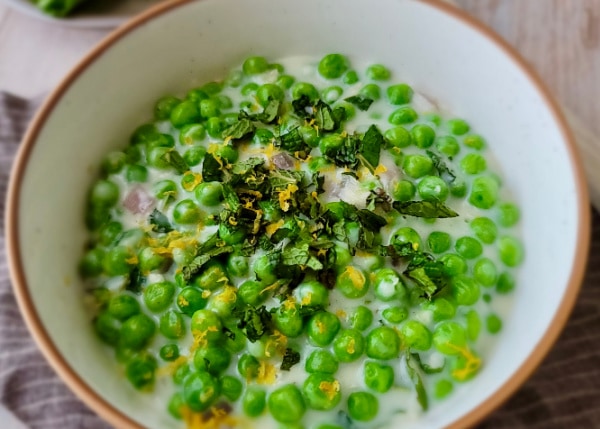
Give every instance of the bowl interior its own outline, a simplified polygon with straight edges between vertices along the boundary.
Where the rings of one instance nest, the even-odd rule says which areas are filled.
[[[409,82],[416,90],[436,99],[440,106],[469,121],[486,138],[503,171],[505,182],[522,208],[522,231],[527,254],[525,264],[519,273],[512,314],[505,324],[494,350],[479,376],[410,427],[442,427],[455,421],[494,394],[528,358],[554,319],[570,281],[576,257],[581,257],[578,240],[584,198],[570,148],[550,106],[531,79],[503,49],[473,27],[425,2],[406,0],[378,0],[377,7],[365,0],[252,0],[207,0],[175,6],[156,18],[133,27],[108,48],[96,52],[51,100],[25,166],[17,208],[20,257],[32,302],[47,333],[64,359],[92,389],[116,408],[148,428],[172,428],[172,422],[165,417],[164,404],[155,404],[150,396],[132,394],[118,369],[91,331],[82,302],[82,292],[76,269],[86,236],[83,220],[84,196],[98,169],[99,162],[107,151],[125,146],[132,128],[150,118],[153,102],[163,94],[181,92],[207,80],[218,79],[249,55],[258,54],[274,59],[298,54],[319,57],[330,52],[341,52],[360,62],[384,63],[396,71],[395,79]]]

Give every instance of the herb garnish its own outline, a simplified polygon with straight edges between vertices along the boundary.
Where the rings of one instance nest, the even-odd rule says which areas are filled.
[[[370,107],[374,100],[370,98],[361,96],[362,95],[356,95],[344,99],[346,101],[356,106],[359,110],[363,111],[367,111]]]
[[[300,353],[288,347],[286,348],[282,363],[280,367],[281,370],[289,371],[293,366],[300,362]]]
[[[424,386],[421,375],[419,372],[418,364],[410,352],[405,353],[406,361],[406,365],[408,374],[415,388],[417,395],[417,399],[423,410],[426,411],[428,408],[428,400],[427,393]]]
[[[456,212],[441,202],[437,201],[406,201],[404,202],[398,201],[393,202],[393,208],[403,215],[426,218],[450,218],[460,216]]]
[[[161,212],[155,208],[149,217],[149,222],[152,226],[152,230],[159,233],[167,233],[172,231],[173,229],[167,217]]]
[[[160,159],[172,167],[180,174],[182,174],[189,170],[189,168],[187,164],[181,155],[175,150],[171,150],[161,155]]]
[[[254,342],[258,341],[262,336],[271,332],[272,332],[272,328],[271,324],[272,320],[272,314],[268,311],[264,305],[257,308],[251,306],[241,309],[235,309],[232,314],[239,319],[238,328],[242,329],[249,341]]]

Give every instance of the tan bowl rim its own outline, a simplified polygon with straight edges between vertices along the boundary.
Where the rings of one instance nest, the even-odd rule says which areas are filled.
[[[7,197],[6,228],[7,232],[7,251],[13,287],[21,312],[29,330],[46,359],[71,390],[86,404],[108,422],[119,428],[142,429],[141,425],[115,408],[91,388],[71,367],[56,347],[37,314],[25,278],[19,243],[19,193],[31,151],[46,120],[69,87],[89,66],[117,41],[146,22],[176,8],[196,0],[171,0],[152,8],[130,21],[107,36],[69,73],[47,99],[33,119],[22,141],[12,172]],[[448,429],[461,429],[473,426],[498,407],[516,391],[539,365],[561,332],[572,310],[584,276],[590,242],[590,212],[588,192],[581,160],[576,148],[575,140],[558,105],[535,72],[508,43],[486,26],[457,7],[434,0],[419,0],[470,26],[501,49],[524,73],[547,105],[560,129],[568,150],[571,164],[573,165],[578,192],[579,219],[577,237],[578,247],[568,286],[565,291],[561,304],[548,328],[533,351],[512,376],[492,395],[469,412],[451,424]]]

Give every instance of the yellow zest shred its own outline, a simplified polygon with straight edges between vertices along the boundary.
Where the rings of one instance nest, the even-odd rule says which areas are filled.
[[[232,136],[226,136],[224,140],[223,139],[223,144],[226,145],[232,140]]]
[[[330,401],[334,399],[336,395],[340,390],[340,383],[336,380],[332,382],[324,381],[323,381],[319,384],[319,388],[327,397]]]
[[[138,257],[135,255],[132,256],[126,259],[126,262],[131,265],[138,264]]]
[[[206,338],[208,333],[209,332],[205,331],[194,330],[192,333],[194,338],[189,350],[190,350],[190,354],[193,354],[198,348],[203,347],[207,344],[207,340]]]
[[[276,329],[273,334],[270,336],[265,345],[265,356],[271,357],[271,350],[277,351],[279,354],[284,355],[287,347],[288,337],[283,334]]]
[[[364,289],[365,283],[365,278],[363,274],[358,270],[354,266],[348,265],[345,269],[344,273],[351,281],[355,289],[360,290]]]
[[[186,425],[187,429],[220,429],[226,427],[241,427],[240,421],[229,414],[224,410],[213,406],[209,415],[205,412],[195,412],[189,409],[189,407],[184,406],[180,411],[182,418]]]
[[[285,212],[289,211],[290,205],[289,201],[290,201],[293,194],[294,193],[299,189],[297,185],[293,184],[288,184],[286,190],[280,192],[279,195],[279,204],[281,208],[284,212]]]
[[[447,346],[454,349],[458,351],[459,354],[465,358],[466,362],[464,368],[456,369],[452,372],[452,376],[459,381],[463,381],[467,379],[476,372],[478,371],[481,366],[482,362],[480,358],[474,355],[470,349],[467,346],[461,347],[456,346],[452,344],[448,343]]]
[[[212,294],[213,293],[209,290],[203,290],[202,293],[202,298],[206,299],[210,297]]]
[[[347,317],[347,313],[344,310],[340,309],[336,311],[336,315],[341,319],[345,319]]]
[[[413,250],[416,251],[419,249],[419,243],[415,242],[413,243],[412,244]]]
[[[158,369],[156,373],[158,377],[159,376],[173,375],[179,367],[188,362],[188,357],[181,355],[177,359]]]
[[[374,171],[375,176],[376,175],[379,175],[386,172],[387,170],[387,169],[384,165],[380,164],[379,164]]]
[[[316,326],[320,334],[324,333],[326,331],[326,327],[324,323],[322,323],[319,319],[316,323]]]
[[[186,191],[190,192],[194,190],[202,181],[202,175],[199,173],[195,173],[191,171],[187,171],[184,175],[184,180],[182,180],[182,186]],[[193,176],[193,180],[189,181],[185,180],[186,176]]]
[[[232,286],[226,286],[222,292],[214,298],[217,300],[221,301],[221,302],[230,304],[236,302],[237,298],[237,288],[236,288]]]
[[[238,225],[238,223],[236,219],[232,216],[230,216],[228,220],[230,224],[234,226]]]
[[[265,230],[266,234],[270,237],[279,229],[284,225],[284,221],[285,220],[281,219],[278,221],[270,224],[266,226]]]
[[[355,339],[353,338],[351,338],[347,345],[346,350],[349,354],[353,354],[356,352],[356,348]]]
[[[283,307],[287,310],[295,310],[296,308],[296,301],[294,297],[293,296],[289,296],[282,304],[282,308]]]
[[[323,248],[317,251],[317,255],[320,256],[325,256],[327,253],[327,249]]]
[[[301,303],[302,306],[309,305],[312,301],[312,294],[313,293],[309,292],[302,298]]]
[[[189,301],[182,295],[178,295],[177,302],[178,306],[181,307],[186,307],[189,305]]]
[[[316,191],[312,191],[311,194],[311,195],[314,199],[318,199],[318,193]]]
[[[271,290],[273,290],[280,286],[280,285],[279,281],[277,281],[272,284],[266,287],[260,291],[260,294],[262,294]]]
[[[261,361],[258,372],[257,381],[260,384],[266,385],[267,384],[269,385],[274,383],[276,379],[276,370],[274,366],[270,363],[266,361]]]

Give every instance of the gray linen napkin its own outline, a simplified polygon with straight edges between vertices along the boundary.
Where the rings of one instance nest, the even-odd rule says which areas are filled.
[[[582,290],[573,313],[557,344],[530,380],[500,409],[479,425],[479,429],[587,429],[600,428],[600,214],[593,212],[593,234],[589,266]],[[20,138],[38,103],[0,93],[0,404],[4,406],[27,426],[33,429],[103,429],[109,426],[96,416],[67,389],[41,356],[29,335],[18,311],[8,277],[4,243],[4,202],[9,169]],[[6,429],[6,422],[1,420],[0,429]]]

